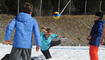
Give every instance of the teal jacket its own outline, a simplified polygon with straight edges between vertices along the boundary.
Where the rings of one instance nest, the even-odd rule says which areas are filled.
[[[44,50],[42,51],[49,49],[50,47],[50,46],[52,39],[58,39],[58,35],[56,34],[51,34],[49,38],[46,38],[44,32],[41,32],[40,36],[41,34],[41,41],[42,45],[41,46],[41,50]]]

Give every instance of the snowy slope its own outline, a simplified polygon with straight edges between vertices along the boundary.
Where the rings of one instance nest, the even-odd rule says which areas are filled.
[[[51,47],[50,51],[53,57],[52,60],[90,60],[89,57],[89,53],[88,55],[89,51],[88,52],[89,47],[87,46],[57,46],[52,48]],[[9,45],[0,44],[0,60],[1,60],[1,59],[5,54],[10,53],[12,47],[13,46]],[[99,54],[99,60],[105,60],[105,47],[100,47]],[[32,57],[33,57],[37,56],[35,57],[42,56],[42,53],[40,51],[38,52],[35,51],[35,45],[32,50]]]

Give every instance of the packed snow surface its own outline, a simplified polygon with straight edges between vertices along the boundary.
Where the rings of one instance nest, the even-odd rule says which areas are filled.
[[[90,60],[89,53],[89,47],[87,46],[57,46],[50,48],[51,56],[52,54],[52,59],[50,60]],[[11,51],[12,46],[11,45],[7,45],[0,43],[0,60],[1,60],[1,57],[2,59],[5,55],[6,54],[10,53]],[[105,60],[105,47],[103,46],[102,45],[99,49],[99,60]],[[41,52],[42,51],[36,52],[35,47],[36,46],[33,46],[32,51],[32,57],[38,57],[43,56]]]

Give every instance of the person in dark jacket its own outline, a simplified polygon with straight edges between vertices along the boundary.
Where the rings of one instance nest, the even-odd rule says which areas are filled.
[[[90,60],[99,60],[98,57],[98,51],[101,40],[103,33],[103,29],[104,27],[103,26],[104,22],[103,17],[103,13],[101,12],[97,12],[95,16],[95,19],[94,24],[91,31],[90,36],[88,36],[87,40],[89,40],[90,50],[89,48]]]
[[[32,12],[32,5],[31,4],[26,2],[24,5],[24,7],[22,11],[22,12],[19,13],[10,23],[10,25],[9,23],[6,29],[5,36],[5,42],[6,44],[10,44],[11,41],[10,40],[11,34],[14,28],[15,28],[15,33],[13,41],[13,46],[12,50],[10,54],[9,60],[22,60],[20,59],[25,60],[31,60],[31,50],[33,43],[33,36],[32,38],[33,33],[34,33],[36,45],[36,51],[39,51],[41,45],[41,41],[40,34],[37,21],[35,20],[37,19],[35,19],[31,16]]]

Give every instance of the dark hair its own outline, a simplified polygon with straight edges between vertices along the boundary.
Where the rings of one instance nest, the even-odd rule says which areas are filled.
[[[100,18],[98,19],[102,19],[103,17],[103,13],[101,12],[96,12],[96,14],[94,14]]]
[[[28,13],[32,12],[33,8],[33,7],[30,3],[26,2],[24,3],[23,12]]]
[[[45,30],[49,33],[52,32],[50,28],[48,28]]]

